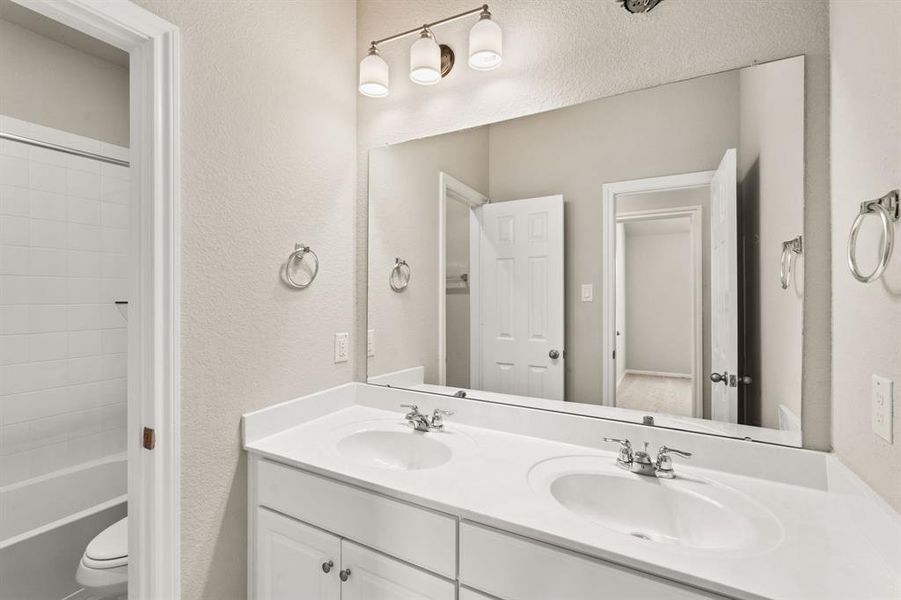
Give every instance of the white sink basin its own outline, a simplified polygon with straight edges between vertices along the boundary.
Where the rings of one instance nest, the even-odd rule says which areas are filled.
[[[365,466],[394,470],[409,471],[435,468],[443,465],[452,459],[454,455],[471,449],[473,443],[469,438],[451,430],[452,425],[448,424],[448,431],[418,432],[398,420],[368,422],[356,425],[339,437],[335,447],[338,453],[343,457]]]
[[[712,481],[683,476],[670,480],[632,474],[609,463],[607,457],[569,456],[543,461],[530,470],[529,481],[533,488],[590,525],[595,525],[642,540],[696,550],[713,551],[735,550],[750,551],[766,551],[782,540],[782,527],[770,511],[743,493]]]

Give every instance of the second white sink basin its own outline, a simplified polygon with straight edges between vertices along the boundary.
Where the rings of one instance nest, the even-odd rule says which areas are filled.
[[[351,428],[340,432],[335,448],[341,456],[364,466],[393,470],[410,471],[437,468],[447,463],[457,454],[470,450],[473,444],[469,438],[451,430],[449,425],[447,431],[419,432],[400,422],[391,420],[379,420],[358,424]]]
[[[585,521],[639,539],[696,550],[721,551],[725,550],[766,551],[782,539],[782,528],[771,512],[746,495],[730,487],[707,480],[684,476],[669,480],[637,475],[608,464],[604,457],[571,456],[544,461],[533,467],[529,474],[530,483],[537,492],[548,495],[554,501]]]

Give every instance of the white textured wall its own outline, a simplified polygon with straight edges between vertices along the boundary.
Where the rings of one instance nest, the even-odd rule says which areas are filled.
[[[896,245],[892,261],[881,281],[865,285],[853,279],[845,263],[846,238],[861,201],[877,197],[901,185],[901,51],[897,35],[901,26],[901,3],[889,1],[831,2],[832,91],[833,273],[833,403],[834,449],[845,462],[901,512],[901,252]],[[870,390],[872,373],[893,378],[895,389],[894,445],[889,444],[871,432]],[[879,235],[875,217],[861,234],[861,261],[866,269],[875,264],[875,245]],[[901,233],[901,225],[895,224],[896,244]]]
[[[129,78],[128,69],[98,57],[90,55],[4,20],[0,19],[0,113],[16,118],[123,146],[128,146],[129,134]]]
[[[805,442],[809,447],[829,447],[829,226],[827,158],[828,4],[823,0],[804,0],[787,3],[782,0],[701,0],[664,2],[647,15],[630,15],[614,2],[591,0],[558,0],[551,2],[492,1],[491,8],[504,32],[505,58],[501,69],[488,73],[471,71],[465,63],[467,33],[473,22],[465,21],[439,28],[435,33],[458,52],[455,70],[438,86],[422,87],[411,84],[406,76],[408,41],[386,46],[382,52],[392,70],[390,97],[382,99],[358,99],[359,215],[367,214],[366,150],[380,144],[431,135],[552,109],[617,93],[798,54],[807,54],[805,233],[810,251],[806,265],[804,391],[805,401],[804,420]],[[357,57],[363,57],[370,40],[473,7],[466,0],[435,0],[423,3],[363,1],[358,6]],[[357,303],[365,305],[366,253],[365,220],[360,220]],[[365,343],[357,345],[357,356],[365,356]],[[361,359],[356,377],[363,377]]]
[[[353,44],[356,6],[354,2],[305,0],[281,2],[141,0],[138,3],[181,27],[182,299],[182,599],[234,599],[246,597],[246,468],[240,441],[240,414],[351,380],[353,363],[333,364],[333,334],[353,328],[356,58]],[[315,284],[303,291],[288,289],[279,281],[279,270],[297,240],[307,243],[320,255],[321,269]]]

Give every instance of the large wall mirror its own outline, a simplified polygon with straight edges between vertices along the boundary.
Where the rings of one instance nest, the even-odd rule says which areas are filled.
[[[803,278],[804,118],[804,57],[796,57],[605,98],[549,112],[371,150],[369,188],[368,379],[374,383],[777,443],[800,446]]]

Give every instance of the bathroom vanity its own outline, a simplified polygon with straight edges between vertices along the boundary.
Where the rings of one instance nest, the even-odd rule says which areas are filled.
[[[533,409],[354,383],[258,411],[244,417],[244,443],[249,462],[249,597],[260,600],[293,597],[327,599],[544,600],[745,598],[752,599],[896,599],[901,591],[901,521],[832,456],[828,454]],[[637,474],[617,465],[618,445],[603,438],[630,439],[635,459],[646,441],[652,459],[661,445],[693,454],[688,460],[675,456],[670,462],[673,478]],[[454,412],[432,431],[417,431],[405,405],[416,405],[425,416],[441,409]]]

